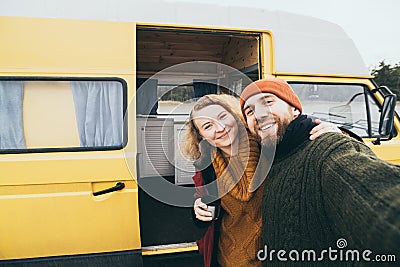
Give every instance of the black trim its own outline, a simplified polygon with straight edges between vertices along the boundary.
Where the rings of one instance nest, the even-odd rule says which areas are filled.
[[[122,149],[127,145],[128,139],[128,127],[127,125],[128,121],[127,106],[128,108],[127,97],[127,83],[124,79],[117,77],[52,77],[30,76],[0,76],[0,81],[67,81],[114,81],[122,83],[123,97],[123,141],[122,145],[117,146],[87,147],[78,147],[56,148],[44,148],[22,149],[0,149],[0,154],[13,154],[36,153],[63,152],[71,152],[94,151],[99,151],[118,150]]]
[[[197,251],[191,251],[187,252],[173,253],[144,256],[143,257],[143,263],[145,267],[188,267],[186,266],[195,267],[203,267],[204,265],[203,256]]]
[[[127,251],[123,251],[90,254],[76,255],[60,256],[37,258],[26,259],[6,260],[0,260],[0,267],[69,267],[73,266],[82,267],[109,267],[111,266],[116,267],[120,267],[143,266],[141,250],[131,250]]]
[[[0,154],[12,154],[33,153],[40,153],[61,152],[72,152],[93,151],[99,151],[118,150],[123,149],[126,144],[124,145],[118,146],[98,147],[81,147],[61,148],[48,148],[28,149],[4,149],[0,150]]]
[[[125,188],[125,183],[121,182],[119,182],[113,187],[109,188],[95,192],[93,192],[93,196],[97,196],[110,193],[113,192],[123,190],[121,189]]]
[[[380,90],[380,87],[374,89],[370,89],[368,86],[364,85],[366,91],[379,109],[380,115],[382,111],[382,106],[378,101],[374,95],[375,93],[380,92],[383,98],[388,94],[392,94],[390,90],[388,91],[390,92]],[[392,138],[396,137],[398,134],[398,132],[394,124],[393,123],[392,134]],[[370,112],[369,100],[368,102],[367,100],[366,104],[368,107],[368,111]],[[378,135],[370,136],[372,138],[376,138],[380,137],[379,133]],[[396,114],[396,110],[394,110],[394,117]],[[377,84],[373,81],[372,79],[373,84]],[[372,121],[371,123],[371,129],[372,127]]]
[[[241,72],[247,76],[252,80],[255,78],[255,79],[259,79],[259,69],[258,65],[260,64],[253,64],[253,65],[246,67],[243,68],[239,70]]]
[[[178,33],[199,34],[220,35],[226,35],[227,37],[234,36],[246,36],[259,37],[261,33],[257,32],[248,32],[233,30],[232,31],[226,30],[213,29],[209,30],[200,29],[192,28],[184,29],[180,27],[176,27],[172,26],[171,27],[165,26],[156,26],[138,25],[136,30],[139,31],[148,31],[169,32]]]
[[[372,91],[368,90],[367,86],[364,86],[364,99],[366,106],[367,115],[368,129],[368,135],[371,136],[372,136],[372,124],[371,111],[369,101],[369,97],[367,96],[370,96],[373,101],[376,101],[375,97],[369,92],[373,92]]]

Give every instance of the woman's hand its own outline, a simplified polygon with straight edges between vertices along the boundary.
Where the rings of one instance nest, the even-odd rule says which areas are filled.
[[[320,136],[321,135],[328,132],[333,132],[342,133],[340,129],[335,125],[331,123],[325,122],[320,121],[322,120],[316,119],[315,122],[317,125],[310,131],[311,137],[310,135],[310,140],[314,140]]]
[[[212,219],[212,213],[206,209],[208,208],[206,204],[201,201],[201,198],[197,198],[194,203],[194,213],[195,211],[196,218],[202,221],[211,221]]]

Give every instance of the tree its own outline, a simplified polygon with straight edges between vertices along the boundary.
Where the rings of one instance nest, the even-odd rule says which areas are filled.
[[[399,63],[394,66],[389,65],[391,64],[386,64],[384,60],[379,63],[378,67],[374,67],[371,71],[371,75],[375,76],[374,77],[375,82],[380,86],[387,86],[391,91],[397,95],[397,100],[400,100],[400,63]]]

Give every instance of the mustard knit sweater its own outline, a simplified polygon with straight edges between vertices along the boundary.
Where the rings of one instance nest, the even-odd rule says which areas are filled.
[[[221,199],[221,205],[225,212],[221,220],[220,235],[219,235],[217,259],[220,266],[261,266],[261,262],[257,260],[256,255],[261,246],[262,216],[261,218],[262,195],[263,190],[262,187],[251,193],[249,188],[253,179],[254,172],[259,160],[259,146],[255,139],[244,129],[239,132],[240,141],[238,154],[229,158],[224,158],[218,151],[212,163],[216,174],[219,195],[223,195]]]

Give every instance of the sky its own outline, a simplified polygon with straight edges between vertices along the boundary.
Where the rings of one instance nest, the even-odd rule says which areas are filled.
[[[168,0],[172,2],[181,2],[208,3],[221,5],[236,6],[257,7],[273,11],[279,10],[324,19],[337,24],[341,26],[354,42],[361,54],[367,67],[370,68],[377,66],[382,60],[392,65],[400,63],[400,0],[336,0],[332,1],[314,0],[209,0]]]

